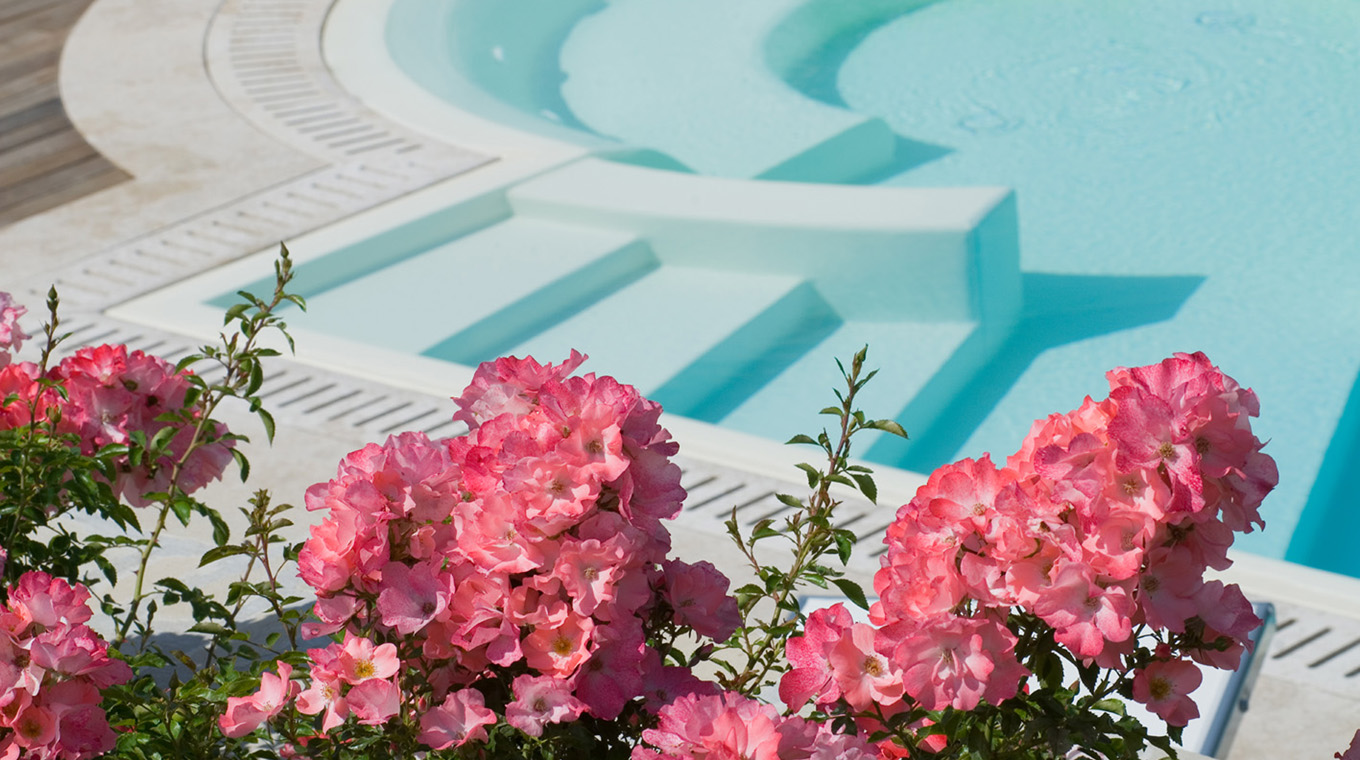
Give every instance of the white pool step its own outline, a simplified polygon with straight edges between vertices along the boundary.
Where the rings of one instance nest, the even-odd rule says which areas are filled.
[[[515,217],[440,245],[309,298],[307,320],[326,325],[329,332],[398,351],[428,354],[462,363],[469,357],[498,351],[581,306],[650,270],[657,265],[648,248],[629,233]]]
[[[815,290],[802,279],[780,275],[719,272],[705,269],[663,266],[601,301],[511,349],[515,355],[530,354],[543,360],[559,360],[575,347],[592,357],[584,369],[623,378],[676,414],[687,414],[740,378],[752,361],[773,346],[795,342],[813,326],[837,320]]]
[[[858,399],[858,406],[873,418],[895,418],[913,435],[929,425],[950,397],[932,398],[929,389],[940,386],[936,378],[942,373],[959,372],[967,376],[990,355],[990,348],[977,339],[978,324],[974,322],[845,322],[724,417],[710,421],[748,432],[763,430],[765,435],[786,440],[797,433],[815,433],[828,425],[830,418],[818,415],[818,411],[837,402],[832,391],[845,389],[832,357],[847,362],[862,346],[869,345],[868,368],[880,370],[880,376],[868,384]],[[859,444],[859,454],[863,454],[878,434],[865,434]],[[780,420],[781,430],[769,431],[770,420]]]
[[[703,175],[744,178],[791,179],[829,182],[852,180],[892,162],[896,138],[884,122],[810,99],[783,82],[765,61],[764,42],[774,28],[808,0],[634,0],[612,3],[576,25],[562,47],[560,63],[567,77],[562,87],[563,99],[579,120],[597,132],[665,153]]]

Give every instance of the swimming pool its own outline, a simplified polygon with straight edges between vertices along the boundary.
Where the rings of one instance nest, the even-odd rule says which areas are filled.
[[[1256,389],[1266,403],[1259,427],[1281,467],[1282,480],[1267,514],[1272,530],[1242,540],[1252,550],[1356,575],[1360,560],[1339,541],[1360,524],[1340,476],[1356,460],[1360,361],[1360,249],[1348,223],[1360,204],[1360,140],[1351,128],[1359,114],[1360,9],[1348,2],[1319,2],[1297,7],[1255,0],[1189,6],[1177,1],[1018,4],[997,0],[862,3],[852,12],[832,2],[746,3],[580,2],[525,46],[508,33],[528,7],[469,2],[448,6],[444,23],[412,29],[411,18],[432,18],[422,0],[401,0],[394,8],[387,35],[396,58],[417,80],[439,92],[441,67],[419,59],[421,37],[443,33],[450,65],[474,85],[551,127],[572,126],[662,152],[703,173],[755,176],[776,160],[741,161],[784,140],[817,140],[753,121],[741,108],[792,118],[768,80],[749,72],[751,54],[802,96],[804,125],[822,118],[827,133],[881,119],[898,140],[889,159],[859,171],[861,177],[900,187],[1004,185],[1017,188],[1023,294],[1018,324],[984,367],[954,387],[947,411],[905,445],[884,439],[868,457],[922,471],[964,454],[1012,450],[1032,419],[1103,390],[1103,368],[1151,362],[1173,351],[1200,349]],[[797,179],[854,179],[811,165]],[[878,354],[910,351],[910,345],[890,338],[873,344]],[[755,424],[737,413],[730,424]]]
[[[410,79],[480,120],[509,128],[516,141],[490,147],[508,163],[549,143],[559,153],[517,175],[504,192],[463,202],[468,221],[432,226],[424,215],[358,246],[340,245],[309,268],[313,319],[330,320],[335,334],[460,364],[523,349],[551,357],[574,345],[594,354],[593,368],[639,384],[677,412],[778,439],[811,426],[835,379],[833,359],[868,343],[883,372],[866,404],[874,415],[896,414],[913,436],[906,446],[884,438],[867,450],[868,459],[921,471],[960,456],[1013,451],[1032,420],[1103,392],[1105,368],[1149,363],[1178,350],[1202,350],[1264,400],[1258,431],[1281,466],[1281,486],[1266,504],[1269,530],[1240,539],[1249,551],[1360,576],[1360,561],[1343,542],[1360,524],[1340,477],[1360,454],[1360,265],[1346,222],[1360,204],[1360,138],[1356,137],[1360,7],[1338,0],[1298,7],[1248,0],[1189,6],[1180,1],[1008,3],[1003,0],[753,0],[746,2],[631,0],[361,0],[387,13],[386,51]],[[396,334],[353,307],[378,297],[388,307],[415,301],[412,288],[430,294]],[[518,291],[513,304],[483,302],[487,282]],[[434,121],[454,139],[482,133],[457,120]],[[469,283],[457,283],[426,264],[440,256]],[[882,254],[837,261],[840,244]],[[741,181],[753,177],[799,181],[806,186]],[[416,327],[463,320],[441,334]],[[794,213],[762,217],[770,204]],[[504,267],[512,250],[531,257]]]

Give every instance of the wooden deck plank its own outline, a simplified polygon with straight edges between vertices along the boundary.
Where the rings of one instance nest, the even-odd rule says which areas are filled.
[[[42,136],[66,128],[67,118],[58,97],[52,97],[37,104],[14,113],[0,116],[0,153]]]
[[[45,173],[73,163],[94,152],[75,129],[64,129],[43,135],[34,140],[30,140],[0,154],[0,187],[31,181]]]
[[[0,83],[0,227],[126,180],[130,176],[96,152],[71,124],[60,101],[57,71],[61,50],[69,31],[92,0],[0,0]]]
[[[28,182],[8,186],[0,190],[0,226],[10,224],[26,217],[83,197],[118,184],[126,179],[127,175],[97,154],[93,154],[80,161],[57,169]]]

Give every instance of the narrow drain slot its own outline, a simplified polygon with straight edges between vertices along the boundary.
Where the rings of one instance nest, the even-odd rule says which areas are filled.
[[[1308,668],[1316,668],[1350,650],[1360,644],[1360,638],[1356,638],[1347,644],[1316,660],[1308,664]]]
[[[450,436],[434,436],[435,431],[456,425],[458,421],[448,418],[431,427],[424,429],[424,433],[432,438],[445,437],[452,437]]]
[[[702,508],[716,501],[745,488],[745,484],[737,484],[720,493],[714,495],[696,504],[690,505],[689,509],[692,511]]]
[[[698,482],[687,485],[682,481],[681,485],[687,491],[694,489],[699,488],[711,483],[717,479],[717,475],[711,475],[709,476],[698,481]]]
[[[376,421],[388,415],[410,406],[410,402],[403,402],[373,416],[354,423],[354,427],[360,427]]]
[[[382,429],[381,432],[386,434],[402,429],[414,422],[428,416],[436,411],[432,409],[427,409],[413,416]]]
[[[272,387],[257,395],[261,399],[269,397],[296,387],[302,384],[310,381],[311,377],[301,377],[294,381],[281,386]]]
[[[398,145],[406,141],[404,137],[396,137],[389,140],[365,146],[354,147],[346,151],[349,155],[355,155],[370,151]],[[340,146],[331,146],[335,148]]]
[[[770,511],[758,516],[752,520],[748,524],[758,523],[764,520],[774,518],[779,515],[791,513],[797,511],[781,503],[779,507],[772,511]]]
[[[866,512],[861,512],[853,517],[835,524],[835,528],[840,529],[845,529],[861,521],[870,515]],[[856,539],[858,542],[858,535]]]
[[[336,421],[346,416],[366,409],[386,400],[387,396],[381,395],[372,399],[366,400],[358,405],[346,409],[328,418],[328,421]]]
[[[360,393],[360,390],[355,389],[344,394],[323,402],[315,406],[308,408],[303,412],[306,414],[312,414],[341,401],[351,398]]]
[[[1329,625],[1316,632],[1280,651],[1272,654],[1272,659],[1280,659],[1308,645],[1331,632],[1332,630]]]
[[[737,513],[749,507],[775,495],[776,491],[767,491],[758,496],[736,505],[733,508]]]

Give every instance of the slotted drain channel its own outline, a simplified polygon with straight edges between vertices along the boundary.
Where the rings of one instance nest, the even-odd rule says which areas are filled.
[[[782,493],[802,497],[807,491],[805,482],[777,480],[703,461],[681,458],[680,462],[686,470],[681,482],[688,494],[677,522],[692,530],[711,533],[727,540],[724,524],[734,513],[745,534],[763,519],[775,519],[774,528],[782,526],[783,519],[793,514],[795,510],[779,501],[776,494]],[[857,550],[851,557],[848,569],[870,575],[878,568],[883,536],[896,511],[858,498],[845,501],[838,509],[836,527],[857,527]]]
[[[226,0],[215,15],[205,43],[209,72],[222,98],[268,133],[308,153],[343,162],[362,156],[415,156],[427,164],[474,155],[470,152],[431,140],[374,113],[346,93],[332,77],[324,61],[321,45],[323,25],[334,0]]]
[[[1292,605],[1287,602],[1275,601],[1279,622],[1262,670],[1263,675],[1311,685],[1341,695],[1360,698],[1360,620],[1319,610]]]

